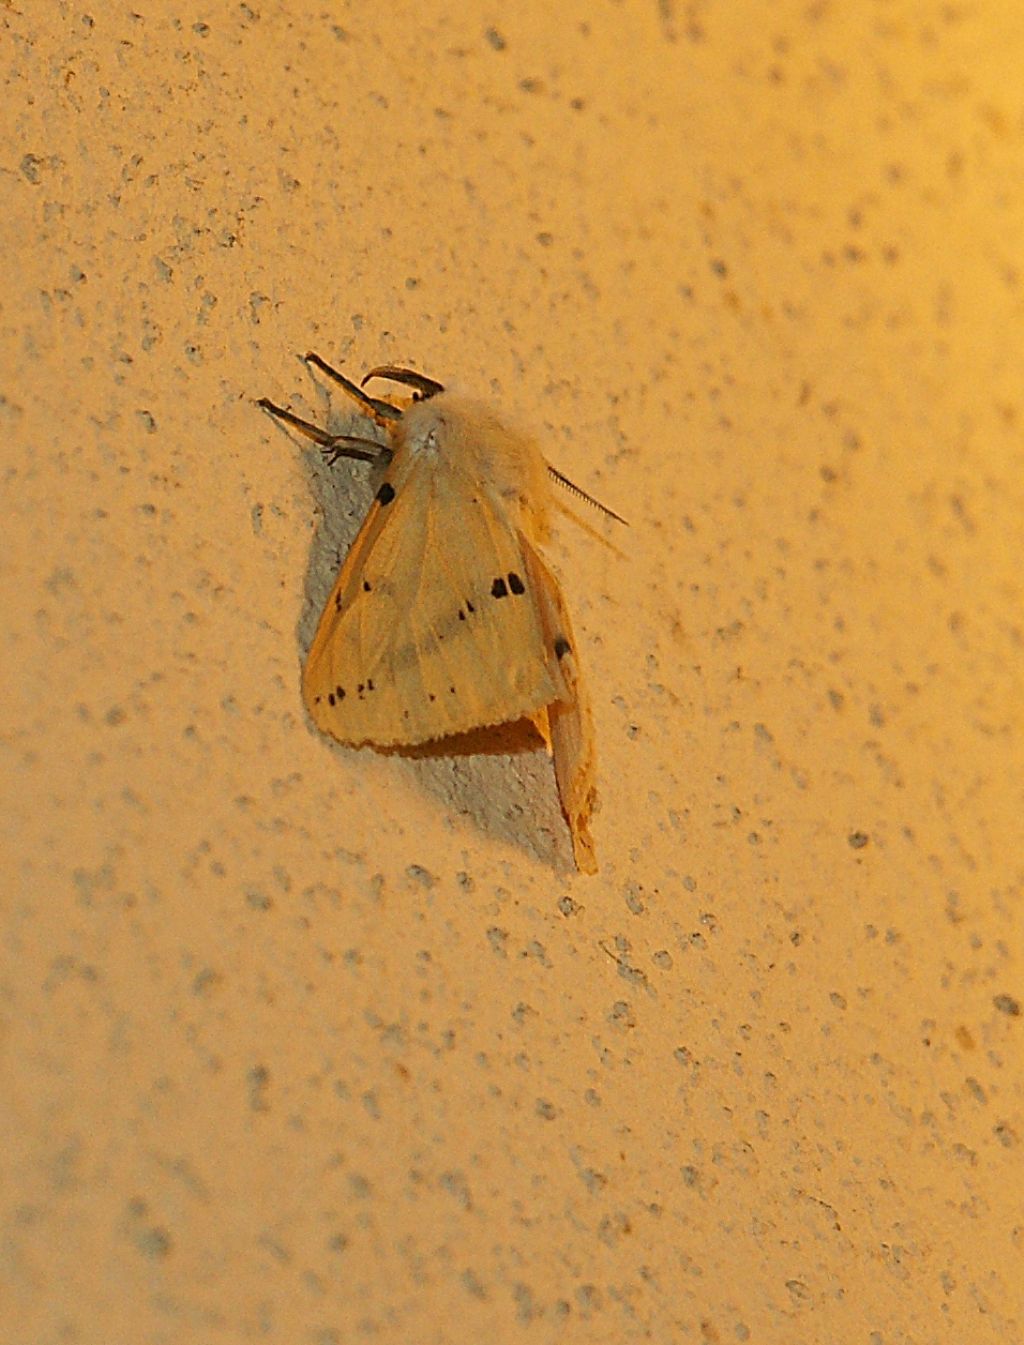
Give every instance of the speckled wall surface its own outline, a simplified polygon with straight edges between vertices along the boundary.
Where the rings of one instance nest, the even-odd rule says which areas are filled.
[[[1013,4],[823,3],[355,4],[28,4],[2,6],[2,379],[5,856],[0,977],[0,1294],[5,1345],[276,1341],[284,1345],[478,1345],[482,1341],[862,1343],[1023,1340],[1022,626],[1021,249],[1024,236],[1024,10]],[[371,496],[359,463],[326,472],[252,404],[265,394],[339,430],[355,424],[294,357],[312,347],[353,374],[385,360],[411,364],[475,394],[539,437],[551,461],[632,521],[626,532],[585,511],[563,517],[549,555],[565,582],[594,702],[600,752],[597,878],[575,875],[547,758],[538,749],[415,760],[335,747],[307,724],[298,677],[319,602]]]

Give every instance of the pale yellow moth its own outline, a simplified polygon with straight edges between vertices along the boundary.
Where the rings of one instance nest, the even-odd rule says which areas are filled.
[[[534,444],[503,427],[487,409],[451,395],[439,382],[391,365],[372,369],[359,387],[312,352],[305,359],[339,384],[388,435],[390,443],[327,432],[263,398],[257,404],[316,443],[330,464],[345,455],[386,465],[384,478],[333,587],[308,654],[302,678],[304,702],[316,726],[345,745],[410,746],[529,717],[537,725],[553,757],[557,786],[579,870],[597,871],[589,824],[596,797],[592,719],[581,679],[572,629],[559,586],[537,548],[546,535],[553,478],[597,504],[546,463]],[[364,393],[365,384],[376,376],[412,387],[414,399],[404,409]]]

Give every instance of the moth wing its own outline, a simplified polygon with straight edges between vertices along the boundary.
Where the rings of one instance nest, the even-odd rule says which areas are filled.
[[[570,829],[576,866],[584,873],[597,873],[597,861],[589,824],[596,801],[596,758],[591,712],[579,668],[571,623],[558,583],[536,552],[526,546],[527,566],[532,589],[536,592],[544,635],[544,647],[557,662],[569,695],[549,704],[547,710],[549,737],[560,801]]]
[[[346,744],[413,745],[473,729],[513,721],[571,694],[558,662],[547,655],[542,607],[530,566],[531,551],[498,504],[464,475],[424,459],[411,463],[401,454],[392,466],[343,565],[320,620],[303,673],[304,702],[318,727]]]

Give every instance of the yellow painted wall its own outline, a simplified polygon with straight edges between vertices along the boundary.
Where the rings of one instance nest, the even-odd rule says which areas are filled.
[[[5,837],[0,966],[0,1339],[13,1345],[275,1341],[288,1345],[478,1345],[482,1341],[861,1343],[1024,1341],[1022,823],[1024,11],[1016,1],[831,3],[343,4],[33,4],[0,6],[4,281],[0,302]],[[600,753],[599,876],[575,876],[547,759],[539,751],[418,760],[336,748],[307,725],[298,676],[319,601],[370,497],[358,463],[323,472],[251,403],[263,394],[343,430],[353,422],[294,357],[310,347],[354,373],[386,360],[416,365],[538,433],[549,459],[633,523],[563,519],[551,553],[570,599],[594,702]]]

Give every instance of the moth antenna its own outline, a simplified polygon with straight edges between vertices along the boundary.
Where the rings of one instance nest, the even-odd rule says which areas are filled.
[[[419,394],[418,400],[426,400],[445,390],[444,385],[415,371],[394,365],[377,366],[367,373],[361,381],[360,387],[364,387],[371,378],[378,377],[387,379],[410,386]]]
[[[318,445],[326,462],[331,465],[342,456],[387,465],[393,457],[391,448],[362,437],[345,435],[334,435],[278,406],[266,398],[259,398],[256,404],[281,421],[287,424]]]
[[[548,471],[552,478],[577,496],[602,512],[625,526],[629,526],[628,522],[619,514],[593,497],[555,468],[548,464]]]
[[[349,396],[359,403],[365,412],[377,421],[396,422],[401,419],[402,412],[388,402],[371,397],[345,376],[313,352],[307,352],[304,357],[306,362],[313,365],[343,388]]]

